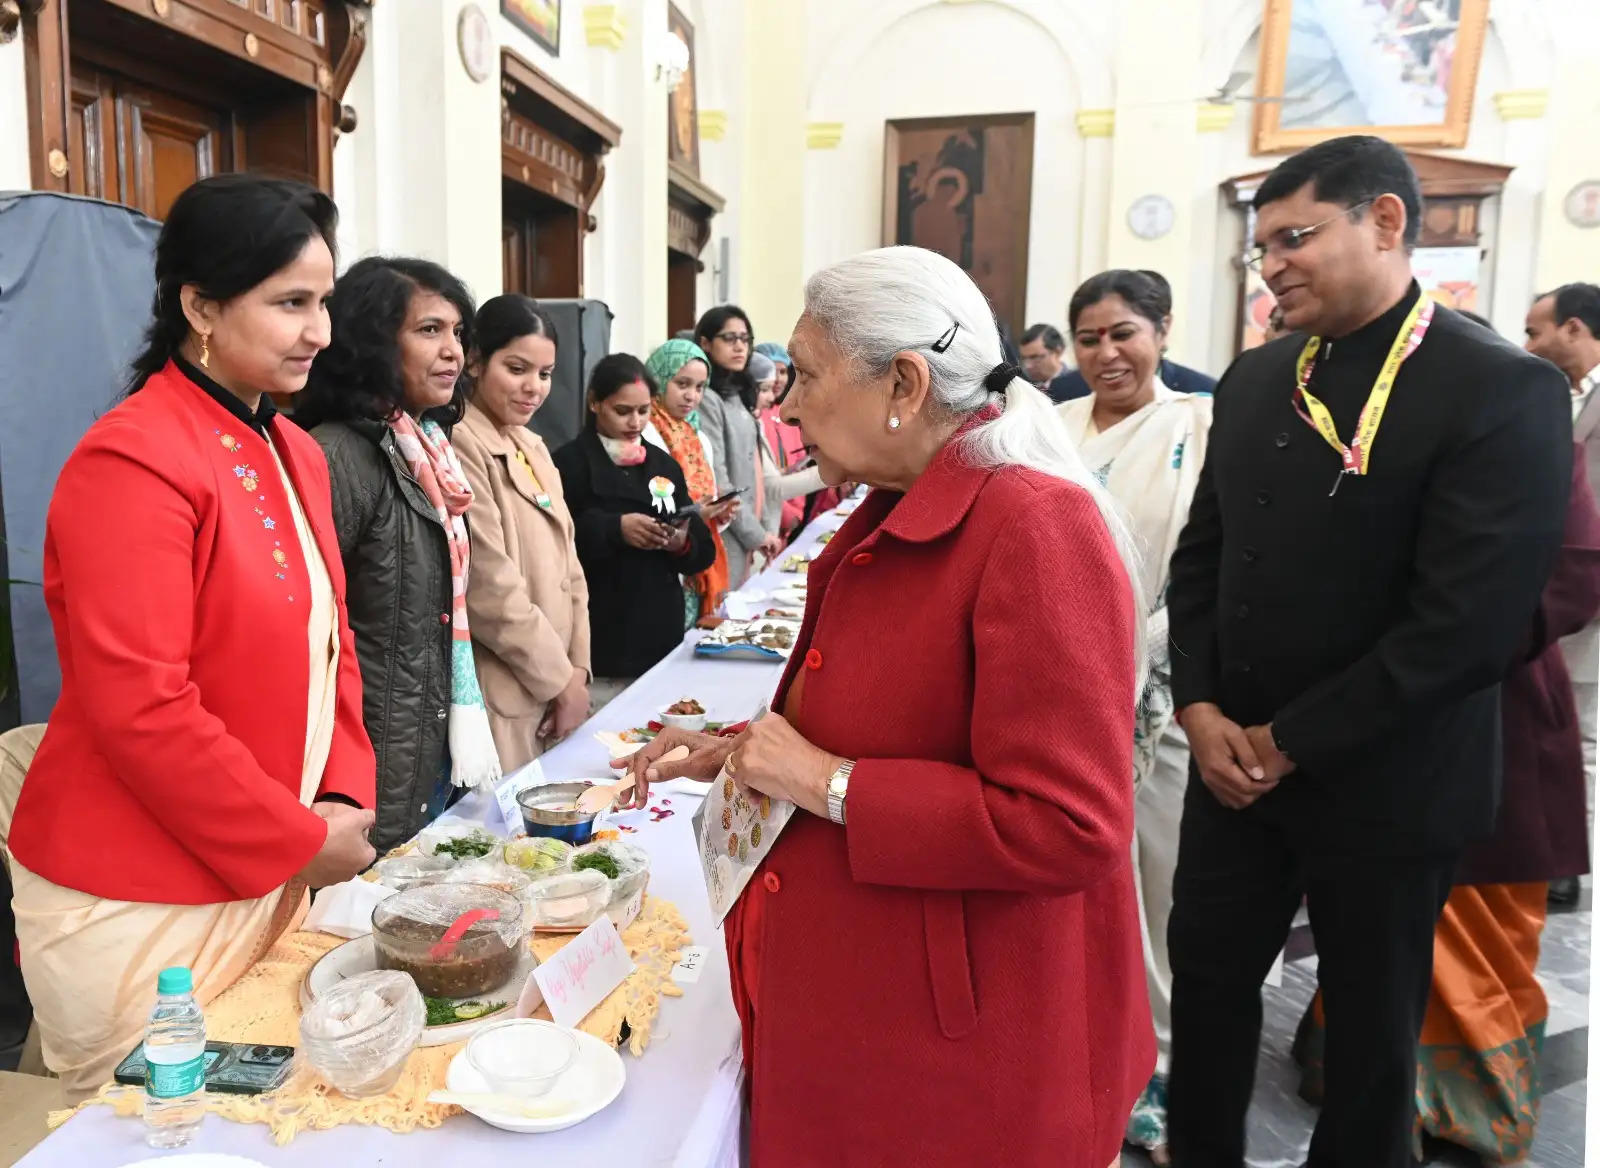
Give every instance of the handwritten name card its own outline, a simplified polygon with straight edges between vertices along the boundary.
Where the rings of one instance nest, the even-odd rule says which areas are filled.
[[[521,791],[544,784],[542,769],[538,760],[534,760],[505,779],[496,789],[496,798],[507,835],[515,836],[523,833],[524,827],[520,806],[516,800]]]
[[[671,980],[680,985],[693,984],[697,982],[706,963],[709,950],[705,947],[687,947],[680,951],[679,960],[671,972]]]
[[[612,920],[603,915],[533,972],[555,1023],[573,1029],[634,971],[634,964]]]

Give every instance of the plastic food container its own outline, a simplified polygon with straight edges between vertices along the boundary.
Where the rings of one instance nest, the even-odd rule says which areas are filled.
[[[568,868],[573,850],[572,846],[564,841],[549,837],[527,837],[512,840],[505,845],[502,854],[505,862],[536,877],[549,874]]]
[[[464,883],[446,883],[414,888],[383,900],[373,911],[373,940],[379,967],[408,973],[425,996],[460,999],[480,997],[508,983],[516,970],[522,948],[531,929],[519,897],[492,888]],[[478,910],[487,910],[495,915],[466,921],[466,917]]]
[[[470,1065],[486,1079],[494,1091],[522,1098],[535,1098],[547,1094],[561,1076],[576,1062],[579,1052],[578,1040],[570,1031],[546,1021],[526,1019],[506,1021],[485,1027],[468,1042],[465,1054]]]
[[[643,893],[648,883],[650,864],[649,854],[643,849],[622,841],[606,841],[590,844],[575,850],[573,857],[574,864],[585,854],[598,853],[609,855],[616,864],[618,875],[610,879],[612,894],[606,910],[620,931],[634,922],[643,903]]]
[[[458,862],[452,857],[415,854],[410,854],[379,860],[374,869],[379,883],[399,891],[405,891],[411,888],[438,882],[449,872],[456,867]]]
[[[430,857],[445,856],[459,861],[497,854],[505,842],[480,826],[468,823],[452,822],[428,827],[417,835],[417,854]],[[437,851],[442,845],[449,850],[445,853]]]
[[[355,975],[324,991],[303,1014],[300,1025],[301,1047],[314,1069],[341,1093],[356,1099],[385,1094],[395,1086],[423,1030],[426,1012],[421,993],[411,978],[397,971],[376,971]]]
[[[577,800],[592,785],[584,783],[559,783],[532,787],[519,793],[517,799],[527,835],[537,837],[553,837],[575,845],[587,843],[591,838],[596,820],[604,810],[589,812],[579,810]]]
[[[533,878],[530,874],[508,864],[498,857],[491,857],[482,859],[462,861],[451,868],[436,882],[450,884],[463,883],[484,886],[521,898],[526,891]]]
[[[534,928],[582,930],[607,910],[612,898],[612,883],[602,873],[595,871],[573,871],[550,876],[535,881],[528,890],[527,896],[531,906]]]

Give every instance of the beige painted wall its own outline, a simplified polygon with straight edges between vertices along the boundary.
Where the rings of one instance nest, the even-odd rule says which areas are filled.
[[[839,147],[806,155],[805,250],[807,270],[880,242],[883,121],[895,117],[1039,109],[1028,301],[1030,318],[1062,323],[1069,294],[1083,278],[1112,265],[1159,268],[1175,285],[1175,357],[1219,373],[1232,357],[1242,218],[1220,203],[1219,183],[1231,176],[1271,167],[1278,159],[1251,154],[1250,111],[1241,105],[1230,125],[1204,134],[1194,127],[1194,106],[1157,104],[1214,90],[1235,67],[1255,71],[1262,0],[1132,0],[1122,5],[1038,0],[880,0],[869,8],[850,0],[810,0],[808,117],[845,126]],[[1600,279],[1600,231],[1579,232],[1560,217],[1559,200],[1579,177],[1600,177],[1600,31],[1586,32],[1600,17],[1594,0],[1494,0],[1468,144],[1452,154],[1516,166],[1503,198],[1489,207],[1484,230],[1494,291],[1487,315],[1514,336],[1533,290],[1571,273]],[[1174,231],[1154,244],[1135,239],[1125,226],[1129,204],[1145,193],[1165,194],[1177,209]],[[1548,89],[1550,114],[1542,119],[1502,120],[1493,95],[1513,89]],[[1084,109],[1115,109],[1115,132],[1110,139],[1080,137],[1073,118]]]

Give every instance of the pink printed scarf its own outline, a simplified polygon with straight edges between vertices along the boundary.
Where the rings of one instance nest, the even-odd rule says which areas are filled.
[[[399,452],[437,514],[447,534],[452,584],[451,705],[449,714],[448,739],[452,766],[451,783],[463,787],[488,786],[501,778],[501,770],[476,672],[465,599],[470,560],[470,547],[465,516],[474,495],[444,430],[431,419],[420,424],[404,412],[389,421]]]

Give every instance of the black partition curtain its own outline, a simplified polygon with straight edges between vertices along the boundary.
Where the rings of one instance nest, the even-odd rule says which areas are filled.
[[[0,193],[0,501],[3,505],[4,551],[10,580],[8,615],[12,632],[16,672],[12,718],[27,723],[47,720],[60,688],[53,636],[40,588],[45,517],[55,480],[66,458],[89,425],[117,402],[149,317],[153,288],[153,252],[160,224],[123,206],[46,192]]]
[[[554,453],[576,437],[584,425],[587,382],[596,364],[608,354],[613,314],[604,302],[591,299],[543,299],[538,303],[550,315],[557,334],[557,359],[550,396],[529,424]],[[641,361],[649,354],[639,353]]]

